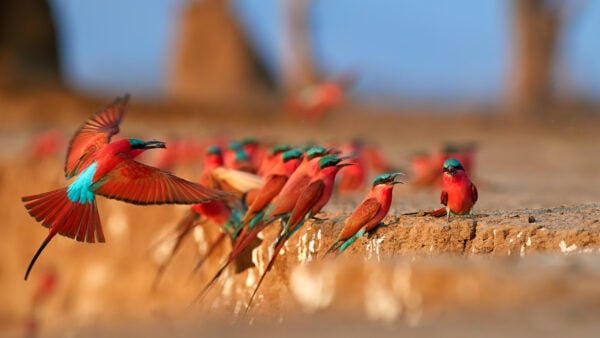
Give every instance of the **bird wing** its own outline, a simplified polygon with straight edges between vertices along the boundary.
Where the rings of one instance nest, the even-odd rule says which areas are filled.
[[[341,232],[338,236],[338,240],[343,240],[347,239],[351,237],[355,234],[364,226],[375,217],[381,208],[381,204],[374,198],[370,198],[363,201],[352,213],[347,219],[343,228]]]
[[[98,148],[109,142],[111,137],[119,132],[119,125],[123,116],[129,97],[127,93],[123,98],[119,97],[104,109],[90,118],[80,127],[71,140],[69,145],[65,167],[65,174],[67,179],[77,175],[80,169],[83,165]]]
[[[471,194],[473,202],[474,204],[478,199],[478,193],[477,189],[474,184],[471,183]]]
[[[219,167],[212,170],[209,178],[214,186],[227,186],[236,191],[241,193],[245,193],[251,190],[258,189],[263,186],[264,182],[263,178],[257,175],[251,174],[247,172],[221,167]]]
[[[447,191],[443,190],[442,189],[440,200],[443,205],[447,205],[448,198],[448,194]]]
[[[294,228],[296,224],[300,222],[320,198],[324,190],[325,185],[322,180],[317,180],[308,185],[302,193],[298,199],[293,209],[290,217],[288,223],[290,229]]]
[[[178,177],[172,174],[133,160],[122,154],[121,161],[110,171],[92,185],[91,190],[95,193],[106,197],[125,201],[130,203],[143,205],[150,204],[186,204],[201,203],[227,196],[227,194],[218,190],[214,190]]]
[[[269,175],[265,184],[260,190],[254,200],[252,204],[249,208],[249,211],[254,212],[258,212],[264,209],[279,193],[287,181],[289,176],[283,175],[277,175],[273,174]]]

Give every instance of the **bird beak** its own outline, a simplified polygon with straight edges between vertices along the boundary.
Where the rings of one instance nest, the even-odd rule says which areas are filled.
[[[340,168],[348,166],[355,165],[355,163],[341,163],[337,164],[337,168],[338,167]]]
[[[339,160],[344,161],[342,160],[355,159],[358,157],[354,155],[346,155],[348,156],[339,157]]]
[[[337,155],[341,154],[341,150],[340,150],[335,147],[329,147],[327,148],[325,153],[329,155]]]
[[[161,148],[166,148],[166,144],[164,142],[160,141],[149,141],[145,143],[144,148],[144,149]]]
[[[402,181],[392,181],[391,184],[393,185],[400,184],[404,184],[404,182]]]

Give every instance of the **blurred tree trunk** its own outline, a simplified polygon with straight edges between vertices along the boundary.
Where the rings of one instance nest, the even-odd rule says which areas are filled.
[[[553,101],[553,77],[555,68],[557,52],[557,46],[563,26],[561,8],[556,1],[538,0],[513,0],[514,34],[515,41],[512,73],[509,91],[508,105],[511,112],[518,114],[531,114],[546,107]]]
[[[30,84],[36,84],[43,80],[59,81],[60,70],[55,27],[48,2],[44,0],[0,0],[0,82],[5,82],[9,84],[21,83]]]
[[[190,1],[186,3],[181,15],[179,28],[176,35],[168,88],[169,95],[173,98],[180,100],[196,102],[203,101],[215,101],[229,100],[250,95],[268,87],[271,82],[267,74],[247,41],[230,9],[228,1],[224,0],[206,0],[202,1]]]
[[[284,33],[281,43],[281,62],[282,68],[280,72],[281,77],[279,82],[284,91],[288,93],[295,92],[308,85],[313,84],[319,81],[319,75],[316,69],[313,61],[312,46],[310,27],[310,10],[313,3],[312,0],[284,0],[282,4],[284,24]]]

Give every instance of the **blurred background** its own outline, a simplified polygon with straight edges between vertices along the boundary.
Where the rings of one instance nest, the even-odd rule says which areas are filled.
[[[413,0],[0,0],[0,231],[0,336],[106,337],[131,335],[166,336],[176,327],[183,336],[215,331],[214,336],[239,336],[240,330],[228,326],[247,299],[256,269],[228,277],[209,303],[188,306],[221,260],[216,256],[190,278],[191,268],[211,236],[189,236],[156,290],[152,285],[159,263],[153,251],[189,208],[185,206],[137,206],[101,198],[98,204],[108,243],[90,246],[59,236],[47,247],[26,283],[22,273],[47,232],[26,211],[20,198],[65,186],[63,163],[69,139],[85,119],[125,92],[133,94],[119,136],[165,140],[169,147],[141,160],[193,181],[198,179],[206,146],[250,138],[266,146],[286,142],[296,146],[310,143],[333,144],[359,155],[366,168],[356,189],[345,193],[338,188],[324,212],[325,221],[297,234],[287,250],[291,252],[266,281],[250,321],[265,319],[269,323],[242,332],[265,338],[274,326],[288,336],[305,336],[306,324],[317,321],[329,337],[333,327],[348,331],[348,336],[398,336],[398,332],[429,337],[441,331],[443,336],[479,337],[478,325],[505,337],[507,322],[528,337],[546,337],[580,327],[581,336],[597,337],[600,308],[600,156],[600,0]],[[356,242],[348,264],[316,265],[314,276],[299,263],[331,241],[347,215],[368,192],[375,173],[405,171],[407,184],[396,186],[387,227]],[[447,224],[444,220],[400,214],[440,207],[440,166],[449,156],[460,158],[479,190],[476,221],[461,220]],[[336,297],[329,309],[306,315],[321,293],[294,293],[289,276],[295,273],[301,285],[335,289]],[[324,282],[333,270],[338,277],[334,287]],[[358,319],[349,330],[348,318]],[[365,324],[365,312],[374,317]]]
[[[561,104],[596,105],[600,99],[600,0],[455,1],[451,3],[440,1],[427,2],[374,0],[365,5],[363,1],[259,0],[148,1],[2,0],[0,7],[0,80],[4,87],[21,83],[38,84],[43,79],[56,81],[75,91],[94,96],[112,96],[127,91],[146,100],[174,100],[196,102],[237,98],[285,96],[309,85],[352,77],[346,88],[353,100],[386,106],[406,107],[423,106],[435,108],[491,108],[496,111],[515,111],[531,113]]]

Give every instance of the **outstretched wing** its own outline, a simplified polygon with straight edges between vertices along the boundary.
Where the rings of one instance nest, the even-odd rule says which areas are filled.
[[[78,130],[70,142],[65,165],[65,174],[68,179],[78,174],[79,171],[94,152],[103,145],[108,143],[111,137],[119,132],[119,125],[125,111],[129,96],[127,93],[123,98],[119,97],[104,109],[87,120]]]
[[[196,183],[191,182],[164,171],[138,162],[124,156],[118,165],[95,183],[90,189],[95,193],[110,198],[121,200],[131,203],[143,205],[152,204],[190,204],[201,203],[216,199],[220,199],[228,195],[224,192],[208,188]]]
[[[343,228],[341,232],[338,236],[338,240],[345,240],[351,237],[355,234],[364,226],[370,221],[374,218],[381,208],[381,204],[374,198],[369,198],[362,202],[352,213],[347,219]]]

